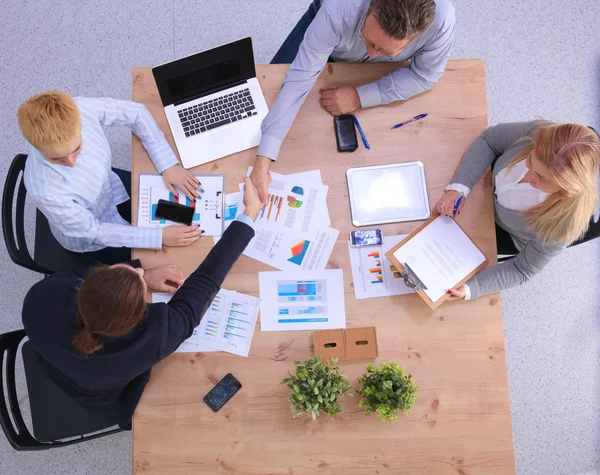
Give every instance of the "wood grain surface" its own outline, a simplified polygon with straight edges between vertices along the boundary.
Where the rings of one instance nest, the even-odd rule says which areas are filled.
[[[349,167],[419,160],[424,163],[431,206],[439,199],[467,147],[487,125],[485,65],[481,60],[449,60],[445,75],[432,90],[403,103],[359,111],[357,115],[372,148],[366,151],[361,142],[356,153],[337,153],[332,119],[318,104],[318,88],[333,83],[361,85],[382,76],[397,66],[392,64],[328,64],[311,91],[281,149],[280,157],[271,170],[286,174],[320,168],[324,184],[329,185],[328,204],[333,227],[341,231],[328,267],[344,269],[347,327],[377,326],[379,354],[377,361],[396,360],[412,374],[419,390],[413,410],[393,425],[383,423],[374,415],[367,417],[358,405],[358,397],[344,399],[341,419],[292,419],[288,402],[289,390],[279,382],[294,368],[293,360],[311,357],[311,332],[262,332],[257,328],[248,359],[223,353],[175,353],[156,366],[135,414],[133,428],[133,473],[184,474],[297,475],[323,473],[346,475],[377,474],[511,474],[515,470],[500,296],[496,294],[473,301],[448,302],[432,312],[416,294],[355,301],[347,244],[348,234],[352,229],[345,173]],[[489,260],[489,266],[496,262],[496,253],[491,178],[489,171],[471,192],[457,221]],[[173,262],[189,275],[213,246],[212,238],[204,238],[190,247],[162,251],[135,250],[134,257],[143,259],[145,267]],[[133,69],[133,99],[146,105],[174,146],[150,68]],[[227,192],[235,191],[255,158],[256,148],[192,169],[196,173],[225,173]],[[258,272],[275,269],[242,255],[223,284],[224,288],[258,296]],[[202,401],[204,396],[227,373],[232,371],[244,387],[216,414]],[[285,76],[287,65],[257,65],[258,78],[269,106],[274,102]],[[135,220],[139,173],[156,171],[140,141],[133,137],[133,195]],[[353,385],[365,369],[367,361],[348,361],[339,363]],[[387,235],[411,232],[420,222],[380,226]],[[392,125],[424,112],[430,116],[406,127],[390,131]]]

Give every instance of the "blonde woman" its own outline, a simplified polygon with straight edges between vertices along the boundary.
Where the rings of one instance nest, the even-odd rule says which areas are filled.
[[[480,272],[463,286],[449,291],[452,299],[472,299],[522,284],[541,271],[548,262],[565,248],[581,239],[586,233],[598,206],[598,180],[600,160],[600,139],[592,128],[577,124],[553,124],[546,122],[502,124],[488,128],[468,149],[445,193],[436,206],[440,214],[452,216],[454,206],[460,195],[464,195],[459,211],[465,203],[472,187],[491,165],[493,178],[497,242],[499,254],[517,254],[514,258],[490,267]]]

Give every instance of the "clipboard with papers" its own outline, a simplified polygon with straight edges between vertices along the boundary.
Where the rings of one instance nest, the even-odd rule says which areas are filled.
[[[410,234],[396,246],[391,249],[386,253],[386,257],[399,269],[406,284],[414,289],[433,311],[438,307],[449,297],[448,290],[459,287],[465,283],[486,266],[488,260],[480,250],[453,219],[446,216],[434,216]]]

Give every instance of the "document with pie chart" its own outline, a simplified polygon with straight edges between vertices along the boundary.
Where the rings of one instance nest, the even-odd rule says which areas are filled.
[[[322,184],[319,171],[311,171],[287,176],[273,173],[267,204],[259,214],[255,223],[255,235],[243,254],[282,270],[320,270],[325,269],[340,231],[330,228],[329,215],[326,200],[328,188]],[[242,201],[237,209],[238,216],[245,209]],[[239,188],[243,197],[243,183]]]

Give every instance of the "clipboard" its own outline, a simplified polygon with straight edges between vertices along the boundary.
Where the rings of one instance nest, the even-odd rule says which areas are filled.
[[[423,300],[431,310],[435,310],[445,301],[449,298],[449,294],[445,293],[437,301],[432,301],[427,294],[423,290],[419,288],[419,283],[422,283],[410,268],[406,269],[404,265],[394,256],[395,252],[415,237],[441,215],[436,214],[412,232],[403,240],[397,245],[387,252],[386,256],[402,274],[408,286],[413,287],[416,292]],[[484,261],[464,278],[451,287],[454,288],[462,286],[488,264],[488,259],[478,246],[471,241],[473,245],[484,257]],[[464,232],[457,222],[457,226]]]
[[[137,227],[163,227],[174,223],[156,218],[154,214],[155,206],[159,199],[177,202],[190,206],[195,206],[196,210],[192,224],[200,224],[206,236],[222,236],[224,226],[225,184],[225,175],[221,174],[209,175],[193,175],[202,183],[201,187],[204,191],[198,198],[195,204],[180,190],[178,196],[173,196],[164,183],[161,175],[150,173],[139,173],[139,191]]]

